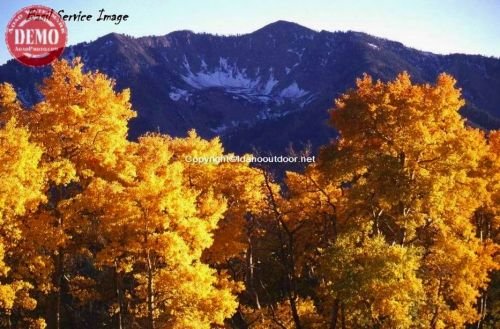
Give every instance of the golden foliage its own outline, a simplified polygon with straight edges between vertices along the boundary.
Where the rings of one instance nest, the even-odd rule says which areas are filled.
[[[0,216],[2,227],[0,238],[0,268],[2,276],[0,287],[0,307],[10,311],[16,306],[34,310],[36,303],[27,293],[34,289],[42,299],[60,296],[65,288],[81,306],[103,299],[106,294],[95,286],[101,283],[79,269],[78,261],[92,262],[102,270],[113,273],[117,281],[133,280],[133,286],[120,286],[115,306],[130,303],[129,312],[145,324],[174,328],[208,328],[216,324],[221,325],[234,311],[237,305],[235,293],[242,289],[223,272],[218,272],[202,262],[202,255],[213,243],[213,234],[227,209],[227,199],[237,202],[237,196],[225,191],[222,183],[212,185],[221,171],[212,174],[212,182],[197,178],[182,156],[205,145],[222,150],[218,141],[207,142],[192,134],[184,140],[157,135],[142,136],[137,143],[126,140],[128,120],[135,116],[129,102],[130,94],[128,90],[118,93],[113,90],[114,82],[99,72],[83,72],[82,63],[77,59],[70,63],[63,61],[54,63],[52,75],[44,81],[41,90],[44,100],[36,104],[31,111],[23,111],[11,85],[2,85],[0,89],[1,118],[6,126],[0,130],[0,174],[4,182],[0,188]],[[18,248],[15,270],[4,262],[5,254]],[[24,326],[43,328],[45,322],[26,317]],[[16,276],[27,281],[13,280]]]
[[[52,72],[39,89],[44,99],[25,111],[12,85],[0,84],[0,312],[0,326],[7,322],[11,328],[50,328],[94,314],[120,327],[169,328],[211,328],[229,326],[239,321],[250,328],[456,328],[498,318],[498,299],[492,301],[492,313],[487,316],[485,306],[494,290],[487,290],[492,271],[499,269],[500,132],[485,132],[468,126],[458,111],[464,103],[452,77],[442,73],[434,84],[414,84],[406,72],[389,82],[374,81],[366,75],[357,81],[357,86],[337,99],[330,119],[340,134],[338,139],[322,149],[318,163],[309,165],[302,173],[288,172],[282,185],[274,182],[270,173],[244,163],[217,161],[194,163],[189,158],[219,159],[226,154],[219,139],[204,140],[192,130],[185,139],[147,133],[136,141],[127,140],[128,122],[136,116],[130,105],[130,91],[115,92],[115,83],[100,72],[85,72],[79,59],[53,63]]]
[[[34,309],[37,302],[29,297],[28,292],[32,287],[32,285],[11,275],[11,267],[7,262],[6,258],[12,258],[11,254],[16,252],[16,247],[23,236],[21,227],[18,218],[29,214],[35,210],[38,205],[46,200],[44,192],[45,174],[40,164],[42,153],[41,148],[30,142],[30,134],[25,128],[17,126],[16,118],[12,117],[6,122],[2,122],[3,126],[0,130],[0,179],[2,183],[0,187],[0,312],[10,312],[13,308]],[[2,104],[6,99],[2,98]],[[2,97],[6,97],[2,92]]]
[[[478,317],[475,305],[481,289],[485,288],[489,280],[488,273],[497,266],[492,258],[496,248],[491,242],[477,238],[477,228],[472,221],[475,211],[488,202],[488,175],[477,174],[488,155],[487,141],[483,132],[466,126],[458,111],[464,103],[452,77],[445,74],[439,76],[435,86],[427,84],[413,85],[408,74],[403,73],[390,83],[374,82],[368,75],[357,81],[357,88],[346,93],[336,101],[336,107],[331,113],[332,121],[341,134],[339,141],[323,150],[321,168],[335,181],[341,181],[346,186],[340,222],[349,223],[349,235],[354,234],[363,246],[365,240],[382,237],[390,245],[399,245],[403,248],[420,250],[421,259],[406,262],[418,279],[424,287],[425,294],[415,300],[423,300],[421,307],[400,308],[407,318],[398,320],[402,327],[418,326],[438,328],[462,326],[476,321]],[[387,298],[381,296],[369,302],[372,308]]]

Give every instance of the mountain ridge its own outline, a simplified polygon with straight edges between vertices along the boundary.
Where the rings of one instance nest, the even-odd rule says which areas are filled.
[[[281,152],[291,143],[300,148],[310,142],[316,148],[335,136],[334,130],[326,125],[327,111],[334,99],[347,89],[354,86],[355,79],[365,72],[381,80],[389,80],[402,71],[408,71],[416,82],[433,82],[440,72],[452,73],[457,79],[468,105],[463,112],[473,123],[486,129],[500,128],[500,59],[478,55],[453,54],[441,55],[409,48],[398,42],[355,31],[340,32],[316,31],[293,22],[277,21],[248,34],[224,36],[181,30],[158,36],[133,37],[116,33],[109,33],[91,42],[85,42],[65,48],[64,58],[82,57],[87,69],[98,69],[116,79],[118,88],[130,87],[132,91],[132,103],[139,117],[131,123],[131,139],[147,131],[159,131],[177,136],[194,127],[204,137],[221,136],[230,151],[247,152],[255,148],[265,151]],[[41,98],[35,87],[49,72],[49,68],[37,69],[27,68],[16,62],[10,61],[0,67],[0,82],[11,82],[17,89],[23,102],[29,105]]]

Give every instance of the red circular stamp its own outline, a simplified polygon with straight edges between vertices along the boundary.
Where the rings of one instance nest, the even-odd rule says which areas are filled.
[[[22,64],[30,66],[42,66],[48,64],[57,58],[63,53],[67,40],[67,30],[66,25],[62,18],[52,9],[48,7],[40,5],[33,5],[24,8],[15,13],[7,25],[5,36],[7,47],[12,56]]]

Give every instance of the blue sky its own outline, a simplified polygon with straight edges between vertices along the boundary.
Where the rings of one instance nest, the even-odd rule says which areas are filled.
[[[69,45],[84,41],[89,41],[111,32],[126,33],[134,36],[161,35],[181,29],[222,34],[237,34],[248,33],[277,20],[293,21],[316,30],[347,30],[362,31],[374,35],[398,41],[415,48],[436,53],[447,53],[458,52],[500,57],[500,0],[359,0],[355,1],[343,0],[154,0],[129,1],[125,0],[38,0],[34,2],[26,0],[0,0],[0,25],[4,30],[11,16],[22,7],[35,3],[51,7],[57,11],[63,9],[69,14],[81,12],[94,15],[91,22],[67,22],[69,33]],[[96,22],[95,18],[102,7],[110,14],[127,14],[131,17],[125,22],[115,26],[112,22]],[[0,65],[11,58],[3,41],[0,50]]]

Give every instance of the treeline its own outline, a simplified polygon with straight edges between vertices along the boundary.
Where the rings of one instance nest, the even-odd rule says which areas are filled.
[[[499,276],[500,132],[486,132],[468,127],[458,111],[464,103],[452,77],[441,74],[434,85],[415,85],[404,72],[391,82],[383,83],[365,76],[357,81],[357,87],[337,99],[330,119],[340,137],[322,148],[317,161],[302,172],[288,172],[283,182],[276,181],[270,171],[243,163],[189,163],[187,157],[217,158],[225,154],[219,139],[203,140],[192,131],[185,139],[150,133],[134,141],[127,140],[127,122],[136,115],[129,102],[129,91],[114,92],[114,82],[99,72],[83,73],[80,60],[55,62],[52,75],[39,87],[44,100],[25,110],[11,85],[0,85],[0,322],[1,328],[176,328],[180,329],[227,328],[322,328],[339,329],[362,328],[498,328],[500,321],[500,280]]]

